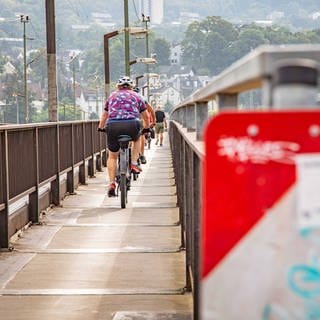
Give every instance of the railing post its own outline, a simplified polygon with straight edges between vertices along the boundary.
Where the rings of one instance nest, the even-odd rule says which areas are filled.
[[[187,128],[187,112],[188,106],[183,106],[185,107],[181,108],[182,116],[182,126],[185,128]]]
[[[4,188],[3,193],[4,191],[4,206],[5,206],[3,211],[0,210],[0,248],[8,248],[9,246],[9,229],[8,231],[9,225],[9,179],[8,152],[8,134],[6,129],[4,132],[4,142],[3,140],[4,148],[4,159],[1,158],[0,162],[4,160],[3,185],[0,186]]]
[[[188,105],[186,108],[186,123],[187,131],[191,132],[195,131],[195,126],[196,128],[195,121],[196,116],[195,113],[195,106],[194,104],[192,105]]]
[[[84,123],[82,123],[82,130],[83,142],[82,140],[83,146],[83,161],[79,168],[79,180],[81,184],[86,185],[86,168],[85,151],[85,132]]]
[[[183,117],[184,115],[183,111],[183,107],[181,108],[179,108],[178,113],[178,122],[182,127],[183,125],[183,119],[184,121]]]
[[[34,152],[35,166],[34,179],[34,183],[36,187],[35,191],[29,195],[29,220],[35,223],[39,222],[39,140],[38,127],[35,127],[34,136]]]
[[[196,117],[195,115],[196,121],[196,136],[197,140],[202,140],[203,130],[206,122],[208,118],[208,102],[197,102],[196,104],[195,111]]]
[[[72,168],[71,169],[67,174],[67,190],[70,195],[74,195],[75,194],[74,189],[74,166],[75,162],[74,149],[74,126],[72,122],[71,127],[71,155],[72,159],[71,160],[72,164]]]
[[[51,189],[52,203],[57,206],[60,205],[60,148],[59,129],[59,125],[57,122],[56,127],[56,153],[57,151],[56,158],[56,178],[55,180],[51,182]]]
[[[272,103],[272,83],[270,77],[267,77],[262,80],[262,108],[264,109],[268,109],[271,107]]]
[[[306,59],[284,59],[277,64],[274,71],[272,81],[273,88],[272,93],[272,107],[279,109],[288,108],[292,109],[311,108],[315,108],[318,104],[318,92],[319,70],[319,64],[312,60]]]
[[[200,262],[200,217],[202,208],[201,207],[202,201],[201,197],[202,193],[201,167],[200,163],[201,161],[195,153],[193,155],[193,168],[192,166],[193,174],[193,182],[194,188],[193,192],[194,196],[193,201],[193,212],[192,216],[193,220],[193,281],[193,318],[195,320],[199,320],[200,306]]]
[[[238,104],[238,95],[237,93],[231,94],[224,94],[220,93],[216,96],[218,97],[217,100],[219,110],[223,109],[224,108],[237,108]]]
[[[91,158],[89,159],[88,168],[88,173],[91,178],[94,178],[95,176],[96,168],[96,164],[94,159],[95,155],[94,146],[93,126],[93,122],[91,122],[91,127],[90,125],[91,131],[90,129],[91,139],[91,147],[92,145],[91,152]]]

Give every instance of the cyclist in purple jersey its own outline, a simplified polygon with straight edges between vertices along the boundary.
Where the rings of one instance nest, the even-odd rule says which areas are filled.
[[[116,175],[117,160],[120,147],[118,140],[118,135],[127,135],[131,137],[133,141],[132,148],[132,162],[130,165],[131,170],[138,174],[142,171],[137,162],[140,150],[139,146],[140,120],[140,114],[144,121],[144,128],[149,128],[149,119],[145,103],[141,97],[132,90],[133,82],[130,78],[125,76],[119,79],[117,86],[118,89],[112,93],[106,101],[105,108],[101,117],[98,129],[101,129],[105,128],[107,136],[108,153],[107,168],[110,181],[108,191],[108,196],[110,197],[115,196],[115,191],[116,185],[115,181]]]

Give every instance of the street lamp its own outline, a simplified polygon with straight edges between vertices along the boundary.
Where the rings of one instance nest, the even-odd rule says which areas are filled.
[[[73,97],[74,115],[74,120],[76,120],[76,87],[75,70],[75,59],[78,58],[79,54],[77,54],[73,53],[71,56],[71,60],[69,61],[69,65],[72,61],[72,65],[73,81]]]
[[[24,65],[24,97],[25,111],[26,117],[25,119],[27,124],[29,121],[29,112],[28,101],[27,82],[27,73],[26,50],[26,39],[27,41],[26,32],[26,23],[30,22],[29,21],[29,16],[25,15],[20,15],[20,21],[23,25],[23,45],[24,51],[23,49]]]
[[[149,66],[147,63],[146,67],[147,81],[147,100],[148,102],[150,97],[149,80]],[[145,29],[148,30],[148,24],[150,21],[150,16],[145,16],[143,13],[142,16],[142,22],[146,23],[145,24]],[[149,57],[149,41],[148,32],[146,35],[146,52],[145,50],[146,57]]]
[[[105,93],[106,97],[108,97],[110,93],[110,75],[109,56],[109,39],[119,34],[119,31],[118,30],[105,34],[104,35],[104,56],[105,74]]]
[[[104,56],[105,76],[105,95],[107,98],[110,94],[110,74],[109,55],[109,39],[122,33],[127,31],[131,35],[137,35],[146,34],[148,30],[138,27],[128,27],[128,28],[117,30],[104,34]],[[126,66],[128,64],[130,67],[130,61],[128,61],[128,63],[126,59]]]

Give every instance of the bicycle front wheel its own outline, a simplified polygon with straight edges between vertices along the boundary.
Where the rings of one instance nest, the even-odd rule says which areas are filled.
[[[121,203],[121,208],[125,208],[126,207],[127,199],[127,181],[126,176],[125,174],[121,174],[120,181],[120,185]]]

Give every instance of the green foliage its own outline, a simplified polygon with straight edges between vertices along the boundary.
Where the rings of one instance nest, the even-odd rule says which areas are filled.
[[[210,75],[215,75],[219,73],[231,64],[251,51],[261,45],[274,44],[320,43],[320,34],[319,30],[292,32],[287,28],[275,25],[264,28],[253,23],[239,27],[228,22],[218,17],[207,17],[205,20],[191,23],[185,33],[185,36],[182,42],[183,55],[184,63],[190,65],[194,66],[196,70],[209,70]]]
[[[170,52],[170,43],[164,38],[158,38],[154,40],[152,46],[152,52],[156,53],[156,57],[158,64],[163,65],[167,65],[169,64]]]

